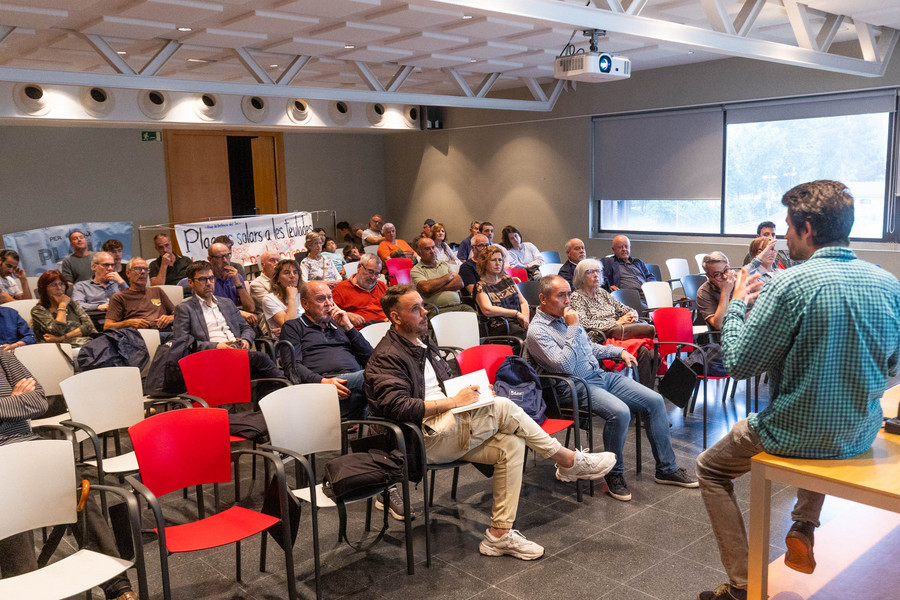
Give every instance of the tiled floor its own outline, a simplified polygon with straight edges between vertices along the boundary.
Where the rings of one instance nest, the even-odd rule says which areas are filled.
[[[426,569],[421,486],[412,493],[419,516],[414,522],[416,573],[407,576],[402,525],[392,520],[386,538],[365,553],[337,543],[337,519],[335,511],[320,510],[320,543],[323,550],[323,598],[489,600],[537,599],[688,600],[726,580],[698,490],[656,484],[653,480],[653,460],[647,443],[643,444],[643,473],[635,473],[633,428],[625,447],[626,477],[634,499],[620,503],[604,493],[605,486],[599,481],[594,497],[586,495],[583,504],[575,500],[574,485],[556,481],[550,461],[529,458],[519,506],[517,529],[546,548],[543,559],[527,562],[507,557],[492,558],[480,556],[477,547],[486,525],[491,503],[491,483],[472,467],[462,468],[457,501],[450,500],[450,472],[439,472],[432,517],[433,565]],[[259,538],[243,543],[243,583],[234,582],[235,553],[232,547],[169,558],[174,598],[205,599],[278,599],[287,597],[283,555],[276,544],[269,543],[267,573],[258,572]],[[692,472],[701,447],[701,414],[682,418],[679,409],[671,408],[673,444],[680,464]],[[304,505],[294,559],[300,596],[315,598],[309,514]],[[773,487],[771,558],[781,555],[793,500],[793,488]],[[740,385],[736,405],[710,401],[709,440],[718,440],[744,412],[744,385]],[[147,536],[144,544],[152,596],[162,597],[155,538]],[[260,506],[263,483],[246,482],[241,488],[247,506]],[[363,502],[350,509],[350,537],[362,535]],[[736,481],[737,496],[748,517],[749,476]],[[175,494],[165,500],[167,508],[188,511],[191,505]],[[823,522],[832,517],[826,500]],[[231,498],[231,487],[222,489],[223,498]],[[601,440],[599,418],[594,439]]]

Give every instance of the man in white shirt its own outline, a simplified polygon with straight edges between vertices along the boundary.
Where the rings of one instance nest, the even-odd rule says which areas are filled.
[[[379,245],[384,239],[381,233],[383,222],[381,215],[376,214],[371,217],[369,223],[369,227],[361,233],[364,246]]]
[[[259,264],[262,273],[249,283],[250,294],[257,307],[262,307],[265,295],[271,292],[272,277],[276,266],[280,259],[277,253],[269,251],[265,251],[260,255]]]
[[[0,303],[23,299],[28,299],[32,298],[32,294],[27,282],[27,278],[24,270],[19,267],[19,256],[15,250],[7,249],[0,252]]]

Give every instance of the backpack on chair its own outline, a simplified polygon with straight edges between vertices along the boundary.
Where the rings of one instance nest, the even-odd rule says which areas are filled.
[[[495,375],[494,390],[494,395],[508,398],[525,411],[536,423],[541,424],[546,420],[546,405],[543,398],[540,378],[532,366],[523,357],[513,355],[506,357],[499,367]]]

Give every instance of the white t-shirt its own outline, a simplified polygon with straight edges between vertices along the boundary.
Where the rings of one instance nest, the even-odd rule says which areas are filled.
[[[280,326],[275,322],[273,318],[276,313],[283,311],[287,309],[287,305],[282,302],[274,293],[268,293],[263,300],[263,314],[270,329],[278,329]],[[297,308],[297,318],[304,312],[300,302],[300,295],[298,291],[295,299]]]
[[[11,275],[0,278],[0,290],[5,292],[14,297],[23,292],[20,282],[15,276]]]
[[[447,398],[441,387],[435,371],[429,360],[426,359],[425,364],[424,376],[425,392],[423,400],[433,400]],[[426,345],[419,340],[417,340],[417,345],[426,349]]]

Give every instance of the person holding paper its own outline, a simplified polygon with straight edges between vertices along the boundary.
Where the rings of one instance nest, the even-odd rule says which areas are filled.
[[[557,463],[556,477],[562,481],[602,478],[612,467],[616,458],[610,453],[590,453],[569,450],[547,434],[520,408],[508,399],[496,397],[490,405],[469,411],[454,413],[453,409],[475,403],[479,398],[478,386],[468,386],[449,398],[443,393],[443,382],[451,377],[450,367],[440,356],[436,347],[427,335],[428,324],[422,298],[411,284],[390,287],[381,298],[382,308],[393,326],[373,351],[365,370],[365,387],[370,410],[374,416],[420,425],[424,436],[427,459],[432,463],[445,463],[460,459],[494,466],[492,511],[489,528],[479,546],[481,554],[489,556],[507,555],[526,560],[533,560],[543,555],[544,549],[512,528],[516,515],[521,484],[525,445]]]

